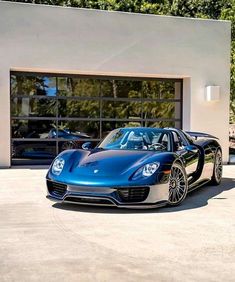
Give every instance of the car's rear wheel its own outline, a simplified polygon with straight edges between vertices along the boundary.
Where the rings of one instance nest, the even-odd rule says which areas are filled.
[[[215,157],[213,173],[211,181],[212,186],[213,185],[219,185],[221,183],[223,166],[222,163],[222,153],[220,149],[219,148],[216,152]]]
[[[179,163],[174,163],[172,166],[169,181],[169,194],[168,201],[169,205],[175,206],[180,204],[183,201],[187,194],[188,190],[188,186],[187,177],[184,167]]]

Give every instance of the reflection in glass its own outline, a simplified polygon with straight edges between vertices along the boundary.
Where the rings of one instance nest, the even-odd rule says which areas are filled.
[[[83,76],[60,76],[54,77],[49,75],[21,74],[15,73],[11,75],[11,105],[12,127],[12,138],[23,138],[20,140],[14,141],[13,152],[17,151],[14,149],[16,145],[20,148],[26,148],[18,150],[19,158],[46,158],[47,156],[55,154],[67,148],[80,148],[81,144],[86,141],[103,137],[109,132],[114,129],[122,127],[150,126],[157,127],[174,127],[181,128],[181,103],[182,85],[181,81],[145,79],[147,80],[116,78],[91,78]],[[149,122],[148,119],[168,119],[172,121],[167,121]],[[25,138],[35,138],[39,140],[38,142],[25,141]],[[161,102],[164,99],[176,99],[180,102],[171,102],[167,101]],[[45,143],[43,139],[48,142],[48,140],[56,140],[51,143]],[[43,151],[42,143],[45,147],[45,153]],[[116,121],[123,118],[124,122]],[[53,148],[52,152],[47,148]],[[81,122],[80,119],[86,119]]]
[[[141,96],[141,86],[142,82],[141,81],[123,80],[101,80],[101,96],[105,97],[122,98],[140,98]]]
[[[111,131],[117,128],[130,127],[139,127],[141,126],[141,122],[139,121],[128,121],[128,120],[124,122],[116,121],[112,121],[102,122],[102,138],[103,138]]]
[[[35,95],[52,96],[56,96],[56,78],[54,77],[40,76],[31,76],[18,74],[16,75],[12,75],[11,78],[11,95],[20,95],[31,96]]]
[[[46,138],[50,138],[49,133],[51,129],[56,128],[56,121],[54,120],[14,120],[13,118],[12,123],[12,138],[39,138],[41,139]]]
[[[99,97],[100,89],[100,81],[97,79],[80,78],[72,77],[59,77],[58,80],[58,94],[61,96],[66,96],[87,97]]]
[[[141,118],[141,102],[137,102],[135,101],[131,102],[113,101],[103,101],[102,104],[102,109],[103,107],[102,114],[104,118]]]
[[[73,88],[71,83],[71,79],[68,77],[58,77],[57,79],[58,95],[61,96],[72,96],[72,88]]]
[[[175,121],[174,126],[167,126],[170,127],[174,127],[180,129],[182,128],[182,125],[180,120],[176,120],[178,121]]]
[[[56,115],[56,100],[52,99],[43,99],[45,98],[37,99],[33,98],[29,97],[31,98],[12,98],[11,105],[11,115],[14,116],[24,116],[51,117],[55,117]]]
[[[66,100],[62,99],[64,100],[58,100],[58,116],[61,117],[76,117],[93,118],[97,118],[100,116],[99,101],[95,100],[84,100],[80,101],[74,100]]]
[[[167,81],[149,80],[142,82],[142,88],[143,98],[158,99],[175,99],[175,82],[171,81]]]
[[[37,77],[36,86],[36,91],[37,95],[55,96],[56,96],[56,78],[52,77],[48,77],[44,76],[45,77]]]
[[[75,142],[71,140],[61,141],[58,142],[58,147],[59,153],[65,150],[72,149],[81,149],[83,144],[87,142],[87,140],[80,139]],[[94,141],[90,140],[92,141],[88,141],[91,142],[91,148],[94,148],[98,143],[98,141]]]
[[[71,121],[67,120],[69,121],[58,121],[58,129],[64,130],[64,129],[68,130],[74,134],[82,136],[84,136],[80,138],[99,138],[100,136],[100,122],[98,121]]]
[[[36,77],[34,76],[27,76],[19,74],[15,75],[11,75],[11,95],[27,95],[31,96],[32,95],[36,95],[36,86],[35,88],[36,81]]]
[[[144,121],[143,124],[143,126],[148,127],[164,128],[167,127],[178,127],[174,125],[178,122],[170,121],[155,121],[157,122],[149,121]]]
[[[17,159],[21,158],[24,159],[53,159],[56,155],[56,142],[52,141],[21,141],[15,140],[13,141],[12,142],[12,158]]]
[[[146,119],[166,118],[167,119],[176,119],[180,118],[181,111],[180,110],[180,104],[179,102],[172,103],[170,102],[157,102],[153,101],[151,102],[143,102],[143,118]],[[179,107],[176,108],[175,106],[177,103],[179,106]]]

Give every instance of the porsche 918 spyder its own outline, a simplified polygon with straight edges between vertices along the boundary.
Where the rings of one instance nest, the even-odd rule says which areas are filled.
[[[64,151],[57,156],[50,167],[46,177],[48,193],[47,198],[60,203],[73,203],[91,205],[116,206],[122,208],[150,208],[167,205],[177,205],[181,203],[189,192],[207,183],[220,184],[222,176],[222,151],[216,137],[204,133],[188,132],[173,128],[121,128],[111,131],[106,137],[96,148],[90,150],[90,142],[85,143],[82,149]]]

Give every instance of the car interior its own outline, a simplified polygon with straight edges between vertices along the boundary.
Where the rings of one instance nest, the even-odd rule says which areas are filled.
[[[123,138],[120,143],[120,149],[133,150],[144,150],[165,151],[170,151],[170,146],[169,137],[167,133],[159,132],[157,133],[153,132],[149,132],[149,134],[146,132],[138,132],[132,131],[128,133],[130,134],[126,134]]]

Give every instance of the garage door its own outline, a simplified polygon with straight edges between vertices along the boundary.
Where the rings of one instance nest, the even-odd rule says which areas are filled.
[[[114,77],[103,77],[43,74],[11,72],[11,120],[12,164],[48,164],[60,151],[70,148],[80,148],[83,143],[89,140],[93,142],[94,146],[110,131],[118,127],[137,126],[162,127],[174,127],[181,128],[182,124],[182,80],[126,78]]]

